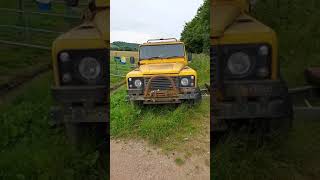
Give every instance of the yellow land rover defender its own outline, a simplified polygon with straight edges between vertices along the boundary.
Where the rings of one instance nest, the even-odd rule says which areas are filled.
[[[52,88],[52,96],[56,104],[52,112],[54,120],[58,123],[64,123],[71,129],[71,133],[77,133],[72,131],[82,130],[76,127],[81,123],[100,123],[105,130],[107,130],[106,124],[108,119],[107,116],[108,88],[109,82],[108,78],[109,50],[109,0],[90,0],[87,9],[84,13],[82,24],[63,34],[54,41],[52,49],[52,59],[54,79],[54,85]],[[70,4],[77,5],[78,0],[67,0]]]
[[[139,60],[137,68],[126,75],[126,80],[129,99],[132,102],[140,102],[144,104],[157,104],[176,103],[180,103],[185,100],[194,102],[202,98],[197,84],[197,75],[196,71],[188,66],[188,62],[192,60],[192,55],[186,53],[184,43],[174,38],[170,39],[159,39],[151,40],[139,46]]]
[[[211,45],[211,87],[212,91],[211,98],[211,103],[213,114],[211,123],[211,130],[216,131],[225,131],[234,123],[240,122],[242,120],[247,120],[259,123],[266,120],[267,127],[273,123],[286,126],[291,124],[292,108],[286,84],[281,78],[279,68],[277,39],[276,34],[273,30],[249,15],[250,9],[250,3],[246,0],[212,0],[211,5],[211,33],[210,37]]]

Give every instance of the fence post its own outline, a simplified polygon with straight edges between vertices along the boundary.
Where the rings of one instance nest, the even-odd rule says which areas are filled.
[[[22,0],[18,0],[18,9],[20,10],[18,19],[18,23],[19,25],[23,24],[24,20],[23,22],[23,13],[24,7],[23,9],[24,5]]]

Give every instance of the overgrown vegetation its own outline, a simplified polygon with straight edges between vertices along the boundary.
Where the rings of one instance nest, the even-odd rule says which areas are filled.
[[[63,1],[57,2],[54,1],[51,10],[46,13],[50,13],[63,14],[61,15],[80,17],[78,18],[67,18],[55,16],[41,15],[37,14],[25,13],[24,14],[5,10],[0,10],[0,30],[0,39],[3,40],[17,41],[20,42],[46,46],[50,47],[54,39],[62,32],[64,32],[77,25],[80,23],[81,9],[76,10],[67,9]],[[39,12],[36,1],[30,0],[22,0],[22,10],[29,12]],[[4,8],[15,9],[19,9],[19,0],[5,1],[7,0],[0,0],[0,7]],[[49,30],[49,32],[34,31],[40,29]],[[82,3],[86,1],[81,0]]]
[[[4,10],[0,10],[0,40],[14,41],[20,43],[25,43],[50,47],[53,41],[59,34],[59,32],[63,32],[80,23],[80,19],[66,19],[62,17],[55,17],[28,13],[24,14]],[[9,83],[18,76],[25,76],[23,75],[28,74],[51,63],[51,55],[50,50],[41,50],[33,48],[29,48],[18,46],[12,46],[1,43],[0,46],[0,84]],[[54,13],[77,16],[81,17],[79,12],[75,10],[67,12],[67,10],[63,2],[62,3],[54,2],[49,13]],[[31,0],[22,0],[22,9],[27,12],[39,12],[36,2]],[[19,9],[19,1],[17,0],[10,1],[0,0],[0,8]],[[31,31],[32,28],[44,29],[57,32],[58,33],[41,32]]]
[[[225,141],[220,142],[211,153],[212,157],[211,166],[212,170],[211,177],[218,180],[231,179],[264,179],[269,180],[280,179],[284,180],[299,179],[311,180],[320,178],[320,170],[318,165],[320,161],[319,155],[320,151],[320,122],[299,117],[294,120],[293,128],[287,138],[274,138],[266,142],[261,148],[249,146],[244,134],[238,133],[229,134]],[[278,36],[281,71],[284,78],[291,87],[305,84],[304,79],[303,72],[306,67],[320,65],[320,21],[318,21],[319,14],[320,2],[316,1],[290,0],[278,1],[280,0],[260,0],[256,5],[254,11],[254,16],[275,30]]]
[[[50,108],[52,104],[50,88],[52,84],[52,71],[38,77],[0,98],[0,179],[76,179],[98,179],[99,174],[96,162],[98,157],[98,151],[81,152],[68,144],[62,127],[53,128],[49,125],[50,119]],[[51,56],[50,51],[0,44],[0,84],[9,81],[13,77],[30,72],[44,64],[49,64],[51,60]],[[69,21],[63,18],[57,19],[32,15],[29,20],[25,17],[19,20],[17,13],[8,13],[1,10],[0,25],[24,25],[29,22],[30,27],[49,29],[60,31],[65,31],[79,22]],[[24,30],[16,30],[0,27],[0,39],[5,40],[13,40],[21,42],[30,42],[50,46],[57,34],[43,33],[30,33],[27,37]],[[0,6],[6,8],[18,8],[18,0],[8,1],[0,0]],[[26,11],[37,11],[36,2],[31,0],[27,1],[23,0]],[[63,3],[61,4],[55,4],[50,12],[57,13],[65,13],[65,7]]]
[[[18,46],[12,46],[1,44],[0,45],[0,58],[0,65],[1,63],[0,70],[0,85],[10,82],[13,78],[20,74],[25,74],[33,71],[38,68],[40,68],[44,65],[50,63],[50,53],[51,52],[42,50],[26,48],[16,47]]]
[[[128,72],[132,70],[133,70],[132,64],[130,64],[130,57],[134,57],[137,64],[138,60],[138,52],[136,51],[111,51],[110,56],[110,86],[111,88],[125,82],[125,77]],[[125,64],[121,63],[119,60],[115,60],[115,57],[126,58],[126,60]]]
[[[266,1],[260,0],[257,4],[254,10],[254,14],[260,21],[273,28],[278,35],[279,47],[279,59],[281,67],[281,72],[284,78],[291,87],[305,84],[303,72],[306,67],[315,66],[320,66],[320,23],[319,19],[320,13],[319,9],[320,7],[320,1],[288,0],[281,1],[279,0],[272,0]]]
[[[181,34],[181,40],[185,43],[187,51],[195,53],[209,53],[210,41],[210,0],[204,0],[204,1],[203,5],[199,8],[196,15],[191,21],[186,23],[184,27],[184,29]]]
[[[203,131],[203,127],[198,124],[207,123],[207,128],[209,124],[209,116],[210,112],[209,107],[209,98],[204,98],[200,104],[192,105],[185,103],[177,106],[173,105],[154,105],[138,107],[132,105],[126,101],[126,87],[122,87],[111,95],[111,101],[110,114],[111,118],[110,125],[112,137],[117,137],[142,138],[150,142],[161,146],[168,150],[172,150],[182,143],[185,137],[192,138],[197,135],[199,131]],[[200,81],[199,82],[200,86],[203,87],[205,83],[209,83],[209,61],[209,57],[205,55],[195,55],[192,63],[190,66],[198,71]]]
[[[52,77],[50,72],[35,79],[17,91],[13,92],[7,96],[5,100],[1,101],[0,110],[0,130],[1,134],[0,139],[0,179],[67,179],[97,179],[98,175],[98,169],[95,163],[98,156],[98,152],[90,152],[86,155],[73,148],[67,142],[62,128],[51,128],[49,125],[50,118],[49,114],[51,103],[51,97],[50,90]]]
[[[230,134],[226,140],[217,145],[212,153],[212,162],[211,164],[213,173],[211,173],[212,179],[222,180],[227,179],[229,180],[234,179],[270,180],[279,179],[283,180],[302,179],[308,180],[315,179],[319,179],[320,173],[318,165],[320,161],[319,153],[320,151],[320,138],[319,134],[320,130],[320,123],[315,121],[311,122],[308,120],[300,120],[296,119],[294,122],[294,126],[287,138],[274,138],[269,141],[266,141],[263,147],[248,146],[247,135],[239,133]]]

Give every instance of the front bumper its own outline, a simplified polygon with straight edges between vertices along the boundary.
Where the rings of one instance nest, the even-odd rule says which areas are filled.
[[[51,108],[51,113],[53,124],[60,124],[66,122],[78,123],[93,122],[104,122],[104,123],[109,121],[107,110],[107,106],[108,90],[106,86],[92,86],[88,87],[84,86],[70,86],[68,87],[52,87],[51,92],[56,105]]]
[[[284,81],[278,80],[262,80],[260,81],[241,81],[237,82],[227,81],[224,83],[223,98],[222,100],[217,100],[213,105],[213,116],[215,120],[224,119],[239,119],[262,118],[279,118],[292,117],[292,106],[290,98],[289,99],[288,89]]]
[[[131,101],[139,101],[144,103],[145,104],[158,104],[177,103],[181,103],[181,101],[186,100],[197,100],[201,98],[201,94],[199,89],[197,88],[180,88],[176,94],[174,95],[168,93],[167,95],[164,91],[154,91],[154,95],[152,96],[145,96],[143,90],[130,89],[126,92],[128,92],[128,99]]]

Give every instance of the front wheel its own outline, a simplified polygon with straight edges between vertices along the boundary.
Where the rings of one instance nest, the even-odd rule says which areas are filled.
[[[192,104],[196,104],[201,102],[202,98],[201,93],[199,87],[197,90],[197,94],[195,99],[194,99],[188,101]]]

